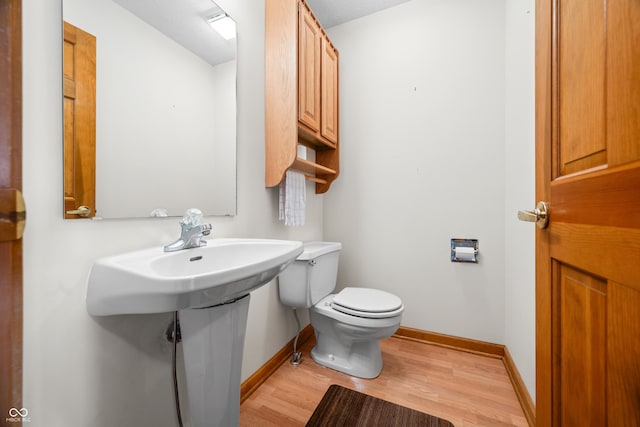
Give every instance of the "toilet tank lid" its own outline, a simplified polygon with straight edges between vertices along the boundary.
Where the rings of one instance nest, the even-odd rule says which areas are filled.
[[[341,242],[335,242],[313,241],[304,243],[304,249],[302,253],[297,258],[297,260],[311,260],[323,255],[333,252],[341,250]]]

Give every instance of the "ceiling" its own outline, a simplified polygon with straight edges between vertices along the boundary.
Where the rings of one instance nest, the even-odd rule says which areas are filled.
[[[317,18],[326,29],[379,11],[406,2],[410,0],[306,0],[313,11]]]
[[[225,62],[235,58],[236,40],[227,41],[223,39],[208,26],[205,19],[213,16],[221,10],[212,0],[113,0],[117,3],[154,27],[214,65]],[[306,0],[318,19],[326,29],[405,2],[410,0]]]
[[[214,16],[222,10],[211,0],[112,0],[172,39],[213,65],[228,62],[236,57],[236,39],[228,41],[219,36],[207,23],[206,19]]]

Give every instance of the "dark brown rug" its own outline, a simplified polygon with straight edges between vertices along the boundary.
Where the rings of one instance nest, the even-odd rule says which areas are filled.
[[[425,413],[414,410],[352,390],[336,385],[331,385],[305,426],[310,427],[322,427],[335,426],[362,427],[383,426],[388,427],[399,426],[455,427],[451,422]]]

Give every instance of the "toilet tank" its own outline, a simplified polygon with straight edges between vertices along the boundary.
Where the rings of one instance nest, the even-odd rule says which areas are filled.
[[[294,308],[309,308],[328,295],[335,289],[337,277],[338,266],[341,243],[335,242],[316,242],[305,242],[303,253],[288,267],[279,275],[279,293],[281,302],[285,305]]]

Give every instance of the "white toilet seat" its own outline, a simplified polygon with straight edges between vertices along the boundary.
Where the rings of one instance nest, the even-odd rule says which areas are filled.
[[[375,319],[395,317],[403,312],[404,308],[402,302],[399,297],[390,293],[376,289],[365,288],[347,287],[337,294],[335,294],[331,303],[331,307],[337,311],[350,315],[365,318]]]
[[[366,328],[374,328],[374,329],[391,327],[393,326],[398,327],[402,317],[402,312],[390,317],[389,316],[376,318],[366,317],[362,315],[354,315],[342,312],[335,309],[332,304],[335,294],[331,294],[321,300],[315,305],[310,308],[310,312],[314,312],[319,315],[333,319],[340,324],[342,324]],[[363,312],[359,314],[367,314]]]

